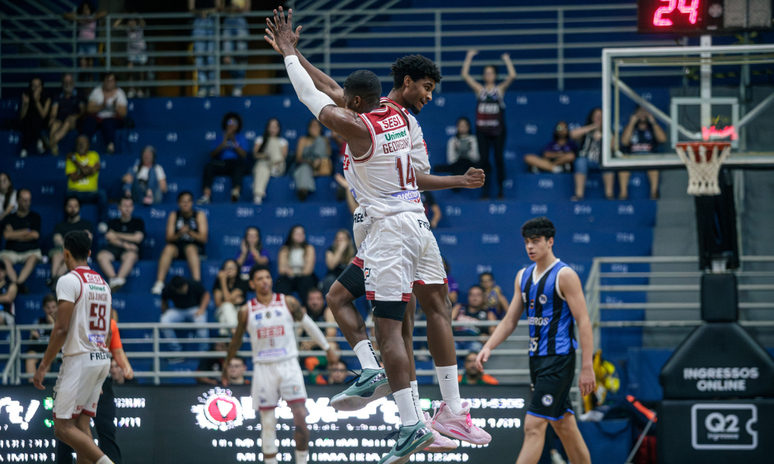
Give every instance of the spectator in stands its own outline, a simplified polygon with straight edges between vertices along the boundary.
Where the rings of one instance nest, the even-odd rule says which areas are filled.
[[[212,39],[215,34],[215,23],[212,15],[220,8],[220,0],[188,0],[188,10],[196,14],[193,24],[192,35],[194,39],[193,49],[196,54],[195,63],[197,70],[199,88],[197,95],[201,97],[218,95],[215,86],[215,43]]]
[[[350,263],[357,253],[352,237],[349,231],[345,229],[340,229],[334,237],[333,242],[326,252],[325,257],[326,265],[328,269],[328,273],[324,279],[321,287],[323,294],[327,294],[330,288],[339,276]]]
[[[218,377],[196,377],[196,381],[199,383],[214,385],[218,385],[220,376],[225,360],[225,356],[220,356],[216,357],[205,357],[200,360],[197,370],[201,372],[218,372]],[[210,353],[217,352],[226,352],[228,349],[228,344],[221,342],[215,342],[209,350]]]
[[[153,146],[149,145],[142,150],[141,156],[122,178],[124,195],[126,197],[132,198],[136,204],[143,204],[147,206],[163,202],[163,195],[167,193],[168,188],[165,171],[161,165],[156,162],[156,150]]]
[[[88,0],[84,0],[79,4],[75,14],[71,13],[65,13],[62,17],[66,20],[78,23],[78,44],[77,51],[80,61],[80,67],[84,69],[93,68],[94,57],[98,55],[98,44],[96,37],[98,22],[107,15],[107,11],[101,10],[94,12],[92,10],[92,3]],[[86,72],[84,77],[90,81],[94,79],[91,73]]]
[[[43,299],[42,304],[42,308],[44,312],[44,316],[38,319],[37,324],[42,325],[51,325],[55,324],[58,310],[57,296],[53,293],[49,293]],[[52,329],[37,328],[30,331],[30,339],[42,342],[47,342],[50,337]],[[26,373],[32,375],[36,372],[40,358],[29,358],[25,360],[25,367]],[[30,345],[27,354],[44,354],[47,348],[47,343]],[[33,380],[31,376],[28,380],[31,384]]]
[[[502,319],[509,306],[508,300],[503,294],[501,288],[497,285],[491,272],[485,272],[479,275],[479,284],[484,293],[485,305],[488,311],[493,312],[497,320]]]
[[[305,307],[306,312],[313,321],[318,322],[327,322],[336,323],[335,319],[331,310],[326,304],[323,291],[315,287],[310,289],[307,295],[307,301]],[[329,327],[325,329],[326,338],[331,338],[336,337],[337,331],[337,327]],[[314,342],[308,342],[309,344],[308,348],[303,349],[314,349],[315,345]]]
[[[115,150],[115,138],[116,130],[122,126],[128,110],[128,101],[124,90],[117,86],[115,73],[109,71],[104,74],[102,85],[95,87],[92,91],[88,99],[86,115],[84,119],[82,132],[91,139],[99,130],[102,134],[108,155],[113,154]]]
[[[637,106],[621,136],[621,144],[631,155],[657,154],[659,144],[667,142],[667,136],[655,119],[646,109]],[[631,172],[627,171],[619,171],[618,175],[620,192],[619,199],[628,200],[628,186]],[[650,184],[650,199],[658,199],[659,175],[659,170],[648,170],[647,174]]]
[[[557,173],[570,172],[576,156],[577,146],[573,140],[569,138],[569,131],[568,124],[564,121],[559,121],[556,125],[552,141],[547,144],[544,148],[541,156],[533,154],[525,155],[524,160],[527,165],[531,167],[532,172],[537,173],[543,171]]]
[[[68,196],[76,198],[82,203],[96,203],[98,208],[98,229],[101,234],[107,232],[108,204],[107,195],[105,191],[99,188],[99,174],[101,167],[100,157],[96,151],[90,151],[89,137],[82,135],[76,139],[76,150],[68,154],[66,158],[65,174],[68,178]]]
[[[421,199],[423,203],[425,211],[426,216],[430,222],[431,229],[436,229],[442,217],[441,209],[435,200],[432,192],[428,191],[422,191],[421,194]]]
[[[442,259],[448,283],[448,296],[452,304],[457,304],[458,300],[459,292],[459,285],[455,278],[451,274],[451,267],[446,259],[443,256]]]
[[[64,260],[64,238],[67,233],[76,230],[84,230],[93,240],[93,225],[91,221],[82,218],[80,214],[81,208],[81,203],[77,197],[69,197],[65,204],[65,220],[57,224],[54,229],[53,242],[53,246],[49,251],[48,255],[51,263],[51,275],[48,283],[54,290],[58,278],[68,272]]]
[[[469,73],[470,67],[474,56],[479,52],[475,50],[468,50],[461,72],[463,78],[477,96],[476,125],[476,131],[480,156],[480,167],[485,171],[486,177],[482,199],[488,199],[490,192],[491,166],[489,158],[490,148],[494,150],[494,157],[497,170],[498,198],[504,198],[503,185],[506,177],[504,155],[506,133],[504,111],[505,107],[504,96],[506,90],[516,78],[517,74],[508,53],[501,55],[509,74],[500,84],[496,84],[497,76],[497,67],[493,65],[484,66],[483,75],[483,85],[472,78]]]
[[[476,366],[476,358],[479,352],[475,351],[471,351],[465,358],[464,367],[465,372],[459,375],[458,382],[462,385],[499,385],[499,381],[494,377],[479,370]]]
[[[49,142],[52,155],[59,156],[59,150],[58,143],[71,131],[77,129],[79,119],[85,114],[86,105],[83,96],[75,87],[73,74],[65,73],[62,77],[61,91],[54,97],[50,113],[49,124]]]
[[[202,324],[207,323],[207,307],[210,301],[210,295],[198,281],[187,279],[181,276],[174,276],[164,288],[161,297],[161,306],[162,314],[159,322],[168,324],[190,322]],[[201,328],[196,330],[197,337],[203,339],[209,336],[208,328]],[[170,339],[176,338],[175,329],[162,329],[164,336]],[[168,344],[171,351],[181,351],[181,345],[177,342],[173,342]],[[203,342],[199,342],[198,351],[206,351],[208,346]],[[169,301],[173,303],[173,307],[169,307]]]
[[[185,191],[178,194],[178,210],[169,213],[167,222],[165,239],[167,243],[161,254],[159,261],[156,281],[151,291],[152,294],[161,294],[164,284],[164,280],[174,259],[186,259],[194,281],[201,281],[200,256],[205,254],[205,245],[208,240],[208,225],[207,216],[201,211],[194,211],[193,206],[193,196],[191,192]]]
[[[21,137],[20,144],[21,148],[20,157],[25,158],[28,154],[28,150],[36,149],[38,154],[42,154],[45,150],[43,130],[50,112],[51,104],[51,99],[43,94],[43,83],[40,77],[35,77],[30,80],[27,91],[22,94],[22,102],[20,108],[20,121]]]
[[[116,292],[126,283],[126,279],[130,274],[140,257],[140,248],[145,236],[145,225],[143,220],[132,216],[134,209],[134,201],[130,198],[121,198],[119,205],[120,217],[108,222],[108,231],[105,236],[108,243],[97,255],[97,260],[103,272],[104,276],[108,278],[111,291]],[[121,260],[121,266],[116,274],[112,263],[117,260]]]
[[[316,260],[315,248],[306,241],[306,235],[304,227],[299,224],[291,228],[284,245],[280,249],[278,257],[278,269],[279,277],[275,286],[275,292],[286,294],[298,292],[302,305],[306,305],[307,295],[310,289],[316,286],[318,279],[314,272]]]
[[[17,285],[13,282],[7,279],[6,266],[4,261],[0,261],[0,325],[13,325],[15,320],[15,301],[18,291]]]
[[[262,246],[261,233],[258,227],[251,226],[246,229],[242,242],[240,244],[240,252],[236,255],[235,260],[240,267],[240,275],[242,279],[247,280],[249,275],[249,271],[254,265],[259,264],[264,266],[268,266],[270,261],[268,253]]]
[[[244,375],[247,369],[246,363],[244,359],[240,357],[233,357],[229,362],[227,369],[228,375],[229,385],[243,385],[250,384],[249,380],[245,379]]]
[[[212,186],[216,176],[230,176],[232,181],[231,202],[237,202],[239,199],[244,171],[245,159],[249,145],[246,138],[241,134],[242,122],[240,115],[234,112],[225,113],[222,123],[223,134],[212,142],[209,162],[204,166],[203,181],[203,196],[196,202],[200,204],[211,204]]]
[[[298,141],[295,161],[296,165],[293,171],[293,176],[298,197],[301,202],[305,201],[309,193],[316,192],[315,177],[324,176],[330,176],[332,172],[331,149],[330,141],[322,133],[322,125],[317,119],[313,119],[308,123],[306,136],[301,137]]]
[[[216,318],[220,323],[229,324],[232,330],[221,328],[219,333],[223,336],[229,336],[233,333],[238,321],[237,318],[239,308],[247,302],[247,296],[250,291],[249,283],[239,277],[239,266],[235,260],[229,259],[223,263],[215,281],[212,291],[215,303],[216,311]]]
[[[471,134],[471,127],[469,119],[463,116],[458,119],[456,123],[457,133],[447,141],[447,165],[439,165],[434,168],[438,172],[447,172],[453,175],[463,175],[469,169],[478,165],[480,160],[480,155],[477,140],[475,136]]]
[[[41,216],[31,210],[31,191],[25,188],[18,190],[18,207],[16,212],[9,215],[3,220],[3,237],[5,241],[5,249],[0,252],[0,258],[4,263],[7,274],[11,282],[15,282],[21,293],[25,293],[24,284],[34,269],[36,264],[42,260],[42,256],[39,243],[41,226]],[[24,262],[23,269],[17,274],[12,265]]]
[[[348,370],[346,364],[340,360],[336,362],[331,364],[328,369],[329,375],[327,379],[327,384],[330,385],[341,384],[345,383],[347,376]]]
[[[593,108],[587,116],[584,126],[575,129],[570,132],[570,137],[579,142],[579,151],[574,163],[575,194],[572,198],[573,202],[584,200],[587,174],[591,171],[601,171],[600,165],[602,149],[602,108]],[[608,199],[613,199],[614,177],[612,172],[602,171],[605,196]]]
[[[251,7],[251,0],[225,0],[224,10],[228,13],[222,24],[223,42],[223,63],[228,66],[246,66],[248,57],[243,54],[248,50],[248,43],[246,39],[249,35],[248,22],[244,15],[250,11]],[[244,84],[244,79],[247,71],[243,68],[241,69],[230,69],[230,74],[232,79],[237,80],[233,85],[232,96],[241,97]],[[237,56],[232,55],[236,45]],[[243,40],[231,40],[232,37]]]
[[[253,189],[254,203],[260,205],[266,195],[266,189],[270,177],[280,177],[284,175],[286,170],[286,160],[288,153],[288,142],[285,138],[281,137],[281,126],[278,118],[271,118],[267,121],[263,135],[256,138],[253,147],[253,154],[255,161],[253,169],[254,182]]]
[[[115,21],[113,25],[113,29],[125,29],[127,38],[126,47],[126,65],[129,70],[127,73],[130,86],[127,94],[127,98],[144,97],[145,93],[142,88],[138,89],[135,86],[135,81],[144,81],[144,71],[140,70],[135,71],[134,68],[143,66],[148,62],[147,48],[147,44],[144,38],[144,28],[146,24],[141,17],[126,19],[126,25],[123,25],[124,18],[120,18]]]
[[[457,303],[452,309],[452,320],[459,322],[472,322],[492,320],[498,320],[493,312],[489,311],[484,300],[484,290],[478,285],[474,285],[469,288],[467,298],[467,304],[463,304]],[[474,325],[468,326],[459,326],[454,328],[455,334],[466,336],[478,336],[483,334],[479,341],[457,341],[457,349],[480,350],[489,334],[494,332],[495,326],[487,327],[481,327]]]
[[[8,174],[4,172],[0,172],[0,221],[17,210],[18,205],[17,196],[17,192],[14,188],[13,184]]]

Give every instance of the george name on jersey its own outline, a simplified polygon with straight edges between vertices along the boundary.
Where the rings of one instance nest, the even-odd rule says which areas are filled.
[[[411,141],[407,138],[403,138],[393,142],[389,142],[382,145],[382,149],[384,153],[390,153],[408,149],[412,148],[411,147]]]
[[[284,326],[271,326],[273,327],[261,328],[257,330],[257,338],[259,339],[272,338],[281,336],[285,336]]]

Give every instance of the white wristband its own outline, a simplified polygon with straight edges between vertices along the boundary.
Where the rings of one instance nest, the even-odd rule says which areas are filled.
[[[331,105],[336,106],[335,102],[328,96],[315,88],[313,81],[305,69],[301,65],[296,55],[289,55],[284,58],[286,69],[292,84],[301,102],[306,105],[313,114],[319,119],[319,115],[323,108]]]

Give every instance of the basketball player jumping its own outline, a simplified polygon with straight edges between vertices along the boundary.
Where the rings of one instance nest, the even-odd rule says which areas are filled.
[[[516,464],[533,464],[539,461],[543,449],[546,428],[549,422],[562,442],[572,464],[591,464],[589,451],[578,429],[569,395],[575,371],[575,350],[578,344],[574,336],[574,321],[578,325],[582,355],[582,366],[579,378],[579,386],[582,397],[596,390],[592,364],[593,336],[581,283],[575,271],[554,256],[552,248],[554,243],[555,227],[545,216],[528,220],[521,229],[528,255],[533,264],[517,274],[514,287],[522,290],[516,293],[504,318],[478,355],[476,361],[477,367],[482,371],[493,350],[513,332],[526,307],[530,338],[529,345],[529,363],[533,394],[524,423],[524,442]]]
[[[272,277],[267,267],[255,264],[249,274],[249,283],[257,296],[239,310],[237,327],[230,344],[224,366],[228,366],[242,345],[245,331],[249,331],[253,355],[254,375],[251,394],[254,406],[260,412],[262,428],[262,448],[265,464],[277,464],[276,425],[275,409],[280,398],[284,399],[291,409],[295,428],[296,454],[296,464],[306,464],[309,439],[309,432],[306,422],[308,412],[305,405],[307,396],[302,372],[298,362],[297,342],[294,333],[294,321],[301,322],[304,329],[320,347],[326,350],[331,363],[338,359],[337,353],[311,318],[306,315],[299,302],[293,297],[272,292]],[[223,369],[222,384],[228,385],[228,371]]]
[[[90,429],[90,418],[95,416],[102,385],[109,372],[111,360],[108,351],[110,336],[110,312],[112,301],[110,288],[100,275],[88,267],[87,260],[91,253],[91,239],[85,231],[68,232],[64,239],[64,260],[69,273],[59,279],[56,290],[58,305],[57,318],[49,340],[49,344],[38,369],[33,378],[34,385],[39,389],[45,389],[42,383],[46,373],[59,351],[63,351],[63,359],[54,391],[53,415],[55,436],[76,451],[79,463],[113,464],[111,460],[95,445]]]
[[[372,228],[364,244],[364,272],[367,298],[373,302],[377,339],[381,348],[390,386],[399,410],[401,425],[396,443],[379,463],[403,463],[435,439],[419,418],[413,400],[408,371],[409,362],[401,333],[406,305],[413,290],[428,316],[428,336],[431,353],[434,359],[444,402],[434,420],[438,430],[473,443],[488,443],[492,438],[471,424],[468,404],[462,405],[456,380],[457,365],[451,324],[446,310],[447,288],[440,253],[425,216],[410,155],[411,141],[406,118],[400,109],[379,104],[380,84],[376,75],[368,71],[357,71],[350,76],[344,86],[345,109],[337,107],[332,99],[316,89],[312,80],[300,64],[294,48],[295,40],[291,17],[285,18],[281,8],[279,15],[275,12],[274,22],[267,21],[272,38],[285,58],[286,69],[299,98],[325,126],[341,135],[348,143],[347,151],[352,161],[353,183],[350,187],[372,221]],[[427,82],[417,86],[421,96],[417,110],[431,100],[434,83]],[[360,115],[355,109],[362,106],[366,110]]]

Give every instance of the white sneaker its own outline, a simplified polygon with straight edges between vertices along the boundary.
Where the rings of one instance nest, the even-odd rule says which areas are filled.
[[[257,205],[261,205],[262,203],[263,197],[260,195],[255,195],[254,198],[254,204]]]
[[[157,295],[161,295],[162,292],[164,288],[164,282],[160,281],[156,281],[154,285],[151,290],[151,294]]]
[[[107,233],[108,229],[108,227],[106,223],[104,222],[100,222],[98,225],[98,232],[102,234],[103,234]]]
[[[45,152],[45,148],[44,144],[42,140],[38,139],[37,144],[36,142],[36,147],[39,154],[43,154]]]
[[[110,278],[109,285],[112,291],[118,291],[126,282],[125,278],[115,277],[111,279]]]
[[[232,96],[237,97],[241,97],[243,93],[242,94],[242,89],[235,88],[232,92]]]
[[[28,153],[26,149],[22,149],[20,153],[20,157],[22,158],[26,158],[28,155]]]

